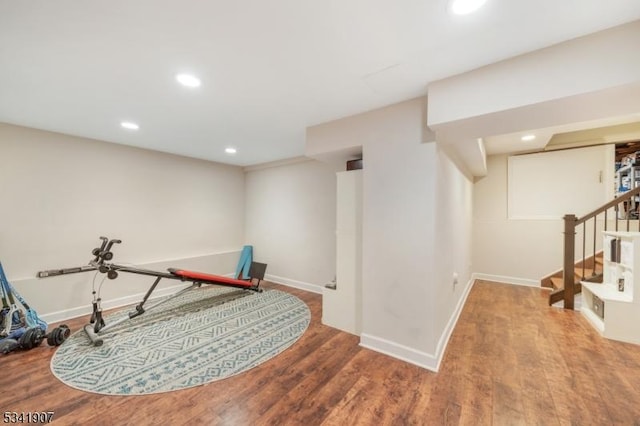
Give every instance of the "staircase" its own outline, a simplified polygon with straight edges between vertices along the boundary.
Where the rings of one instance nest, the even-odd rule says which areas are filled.
[[[598,282],[602,282],[603,274],[603,254],[601,250],[594,256],[588,258],[583,261],[576,262],[574,266],[574,293],[581,293],[581,286],[580,281]],[[541,286],[552,289],[548,299],[549,306],[560,301],[564,300],[564,290],[563,271],[559,270],[541,280]]]
[[[602,238],[602,231],[617,231],[636,232],[640,231],[640,220],[637,214],[637,209],[640,202],[640,185],[580,218],[572,214],[565,215],[563,219],[564,225],[563,240],[563,270],[542,279],[540,284],[544,287],[554,288],[549,297],[549,306],[561,300],[565,309],[574,309],[575,294],[581,291],[580,281],[602,282],[603,269],[602,252],[596,250],[598,240]],[[580,253],[580,248],[582,260],[576,264],[575,259]]]

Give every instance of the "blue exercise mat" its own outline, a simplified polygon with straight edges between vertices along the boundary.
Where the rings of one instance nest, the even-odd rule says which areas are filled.
[[[249,272],[252,261],[253,255],[253,246],[247,245],[243,247],[239,261],[236,270],[235,277],[239,279],[250,279]]]

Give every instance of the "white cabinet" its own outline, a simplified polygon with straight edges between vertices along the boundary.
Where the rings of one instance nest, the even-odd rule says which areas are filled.
[[[336,289],[323,288],[323,307],[322,320],[323,324],[360,336],[361,330],[362,302],[362,284],[361,280],[362,266],[362,170],[337,172],[336,253]]]
[[[587,319],[603,336],[611,339],[640,344],[640,272],[640,232],[611,232],[605,231],[603,247],[604,255],[604,267],[603,283],[596,283],[582,282],[583,306],[581,311]]]

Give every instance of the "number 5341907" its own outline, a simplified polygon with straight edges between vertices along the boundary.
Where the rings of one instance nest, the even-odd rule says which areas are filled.
[[[3,413],[3,423],[49,423],[52,421],[54,413],[53,411],[34,412],[14,412],[8,411]]]

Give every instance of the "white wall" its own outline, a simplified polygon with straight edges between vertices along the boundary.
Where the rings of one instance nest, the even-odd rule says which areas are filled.
[[[579,218],[614,198],[614,174],[615,146],[611,144],[590,147],[517,155],[508,157],[508,216],[512,219],[560,219],[567,214],[576,214]]]
[[[404,121],[403,131],[386,140],[366,143],[364,147],[363,206],[363,337],[369,347],[381,346],[388,342],[413,349],[418,357],[434,353],[438,332],[434,326],[434,300],[431,296],[435,283],[433,272],[435,264],[435,223],[436,143],[421,144],[419,136],[420,122],[412,109],[419,108],[419,104],[402,105],[405,117],[393,117]]]
[[[563,224],[562,220],[508,220],[507,155],[488,156],[488,175],[474,183],[473,200],[473,265],[475,273],[507,278],[514,282],[537,285],[542,277],[562,268],[562,241]]]
[[[433,293],[429,295],[435,300],[434,307],[437,313],[434,318],[435,324],[435,330],[446,330],[440,337],[435,353],[442,353],[445,347],[452,325],[446,322],[452,320],[451,314],[461,308],[459,304],[463,302],[469,287],[472,272],[473,202],[473,183],[460,172],[442,149],[437,149],[436,212],[436,219],[434,247],[434,269],[436,276]]]
[[[114,261],[150,265],[205,268],[212,273],[229,273],[234,271],[243,241],[244,201],[244,174],[242,169],[193,159],[4,124],[0,124],[0,193],[3,199],[0,214],[0,259],[10,280],[40,314],[53,314],[58,318],[80,313],[79,308],[89,305],[92,274],[88,273],[48,279],[33,279],[39,270],[84,265],[91,259],[91,249],[99,243],[98,236],[123,239],[123,244],[115,249]],[[145,292],[151,279],[122,274],[120,278],[103,286],[104,299],[114,300]],[[171,280],[165,286],[176,285]]]
[[[640,20],[631,23],[582,37],[483,67],[460,75],[429,84],[429,125],[437,127],[448,122],[457,122],[472,117],[478,117],[498,111],[514,110],[520,107],[545,102],[637,83],[640,75],[640,58],[637,54],[637,47],[640,40]],[[576,106],[576,110],[594,111],[603,106],[585,104]],[[561,120],[578,111],[566,111],[556,118]],[[477,134],[471,136],[486,136],[486,134]],[[562,123],[551,123],[544,127]]]
[[[307,155],[317,155],[361,145],[363,149],[363,317],[361,345],[436,370],[462,297],[465,289],[452,289],[451,278],[454,271],[459,272],[461,286],[466,288],[469,281],[471,195],[472,185],[434,141],[426,126],[426,98],[419,98],[370,112],[309,128],[307,132]],[[458,211],[452,214],[453,204]],[[438,298],[447,292],[445,299]]]
[[[245,237],[246,243],[254,246],[254,260],[268,264],[267,277],[271,280],[317,292],[321,292],[324,285],[334,279],[336,272],[336,177],[334,168],[326,164],[313,160],[308,159],[298,162],[274,166],[248,168],[246,174],[246,208]]]

